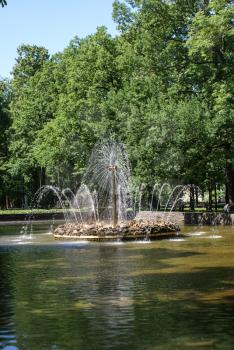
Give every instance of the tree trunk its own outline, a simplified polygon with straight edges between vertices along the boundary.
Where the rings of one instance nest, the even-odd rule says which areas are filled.
[[[113,223],[113,227],[117,227],[116,226],[118,222],[117,202],[117,197],[116,180],[116,168],[114,167],[112,171],[112,211]]]
[[[210,211],[212,211],[212,189],[210,186],[208,192],[209,190],[209,205],[208,206]]]
[[[226,203],[229,203],[230,200],[233,204],[234,202],[234,170],[232,164],[227,164],[226,169],[226,188],[225,197]]]
[[[215,210],[217,213],[217,187],[216,182],[214,186],[216,186],[214,188],[215,202]]]
[[[194,193],[194,187],[192,186],[190,186],[190,207],[191,211],[194,211],[195,209]]]
[[[196,207],[198,207],[199,202],[199,198],[198,187],[196,187],[195,190],[196,203]]]
[[[9,202],[7,194],[5,197],[6,207],[6,209],[9,209]]]

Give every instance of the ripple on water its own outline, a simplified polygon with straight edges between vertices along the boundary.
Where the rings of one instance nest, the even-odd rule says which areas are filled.
[[[207,233],[203,231],[198,231],[200,232],[190,232],[186,234],[189,236],[201,236]]]
[[[209,236],[204,237],[204,238],[217,239],[221,238],[224,236],[214,234]]]
[[[170,239],[169,240],[169,241],[176,242],[186,241],[185,240],[184,238],[172,238]]]
[[[60,245],[66,247],[76,247],[85,246],[91,243],[88,241],[83,241],[85,240],[79,241],[79,240],[77,241],[59,241],[58,240],[57,245]]]
[[[151,240],[149,239],[145,239],[147,240],[139,240],[135,241],[135,243],[142,244],[147,244],[151,243]]]
[[[115,245],[122,245],[125,243],[122,241],[115,241],[111,242],[106,242],[103,244],[108,245],[112,245],[110,246]]]
[[[13,244],[20,245],[24,244],[28,244],[32,243],[31,239],[19,238],[15,239],[12,239],[11,242]],[[9,245],[9,242],[5,242],[8,243]]]
[[[119,349],[191,350],[212,349],[220,350],[233,348],[233,278],[234,267],[232,246],[234,231],[233,227],[216,229],[206,228],[206,233],[196,227],[186,228],[181,232],[187,236],[162,241],[152,241],[150,245],[143,245],[151,241],[98,243],[73,241],[67,242],[57,241],[40,233],[33,235],[33,240],[24,240],[22,236],[1,235],[0,240],[0,301],[3,305],[0,314],[0,349],[11,350],[18,350],[17,343],[23,342],[28,350],[42,349],[89,349],[100,348],[104,350]],[[17,246],[17,242],[28,242],[26,249],[21,245]],[[211,240],[216,236],[223,235],[223,239]],[[199,237],[188,237],[186,231]],[[11,240],[16,240],[13,248],[11,250]],[[15,335],[16,339],[2,337]],[[22,331],[20,341],[16,336]],[[2,248],[2,242],[8,246]],[[174,325],[179,322],[179,328]]]
[[[18,238],[16,239],[12,239],[12,242],[22,242],[24,240],[22,238]]]

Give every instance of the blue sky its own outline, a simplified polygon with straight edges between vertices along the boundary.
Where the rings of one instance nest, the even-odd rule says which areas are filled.
[[[17,47],[22,44],[33,44],[46,47],[50,54],[63,50],[68,44],[71,39],[76,35],[81,38],[86,36],[95,32],[97,27],[101,25],[105,25],[111,35],[117,35],[116,26],[112,19],[112,6],[113,0],[17,0],[7,0],[8,5],[0,10],[0,77],[4,78],[9,77],[17,56]]]

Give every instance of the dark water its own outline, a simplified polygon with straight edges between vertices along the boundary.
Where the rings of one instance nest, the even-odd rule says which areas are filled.
[[[184,229],[189,235],[185,240],[167,240],[150,243],[99,244],[55,242],[52,235],[46,234],[48,227],[37,226],[31,239],[24,239],[19,234],[20,228],[15,226],[0,227],[0,349],[11,350],[54,350],[131,349],[148,350],[221,349],[234,349],[234,230],[230,227],[223,228],[195,227]]]

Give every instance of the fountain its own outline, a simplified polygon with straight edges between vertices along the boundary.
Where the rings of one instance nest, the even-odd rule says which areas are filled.
[[[179,230],[178,225],[165,220],[134,220],[129,218],[129,213],[132,207],[131,190],[131,174],[129,161],[124,146],[120,143],[108,140],[98,144],[94,147],[87,170],[83,178],[83,182],[80,188],[73,197],[72,206],[75,220],[66,220],[65,224],[57,227],[54,232],[55,239],[79,239],[100,241],[113,240],[121,240],[152,239],[176,236]],[[78,210],[79,216],[76,215],[76,210]],[[139,211],[141,206],[139,201]]]

